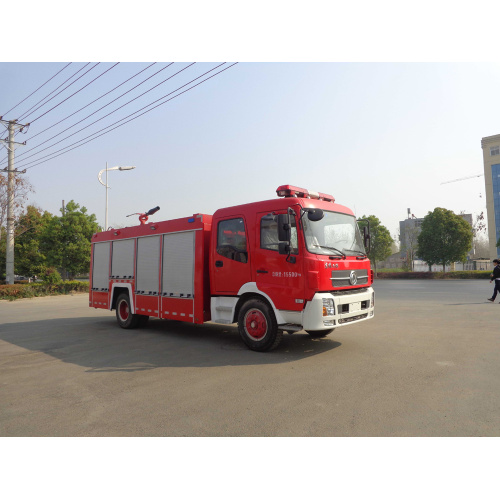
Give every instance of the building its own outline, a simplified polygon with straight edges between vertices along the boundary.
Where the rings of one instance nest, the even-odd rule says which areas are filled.
[[[499,249],[495,246],[500,236],[500,135],[496,135],[482,138],[481,145],[483,152],[484,173],[486,198],[487,218],[489,242],[489,249],[490,259],[494,259],[499,257]]]

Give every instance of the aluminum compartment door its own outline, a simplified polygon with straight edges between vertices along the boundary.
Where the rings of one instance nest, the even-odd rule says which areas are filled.
[[[159,290],[159,276],[160,254],[160,236],[146,237],[138,238],[137,243],[137,260],[136,293],[147,294],[158,294]]]
[[[112,262],[111,277],[116,278],[129,279],[134,277],[134,261],[135,239],[128,239],[126,240],[114,241],[112,245]]]
[[[195,231],[187,231],[187,232],[164,234],[163,253],[162,290],[162,295],[166,297],[184,297],[193,298],[194,294],[194,269],[195,247]]]
[[[93,290],[108,290],[109,286],[109,268],[110,246],[110,242],[94,243],[92,274],[92,284]]]

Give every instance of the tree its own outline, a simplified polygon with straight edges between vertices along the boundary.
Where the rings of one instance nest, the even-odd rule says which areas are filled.
[[[14,201],[13,208],[15,212],[23,207],[27,199],[29,193],[35,191],[27,178],[20,175],[14,175]],[[7,216],[8,198],[8,176],[0,173],[0,227],[5,225]]]
[[[393,242],[391,245],[391,254],[394,254],[399,252],[400,250],[400,246],[398,242],[399,238],[399,230],[397,233],[393,235]]]
[[[479,235],[481,236],[476,235],[473,240],[474,258],[489,259],[489,240],[487,236]]]
[[[46,211],[42,212],[39,208],[29,204],[25,212],[21,213],[15,223],[15,267],[16,273],[27,276],[40,275],[46,270],[46,257],[41,249],[43,239],[45,231],[53,216],[53,215]]]
[[[420,222],[414,218],[412,219],[408,219],[407,224],[405,227],[404,236],[401,247],[402,252],[406,255],[406,267],[409,271],[413,271],[413,261],[417,258],[418,248],[418,236],[420,232]]]
[[[391,255],[391,246],[394,241],[390,234],[389,230],[381,224],[380,220],[375,215],[365,216],[363,214],[362,219],[368,219],[369,223],[371,238],[371,248],[368,255],[373,266],[376,276],[377,268],[377,263],[384,260]],[[361,228],[367,225],[366,222],[360,221],[359,225]]]
[[[434,264],[441,264],[444,272],[446,265],[455,262],[464,262],[468,253],[472,247],[473,233],[472,227],[460,216],[449,210],[438,207],[424,217],[421,228],[421,232],[418,238],[418,255],[430,266]]]
[[[87,209],[72,201],[67,203],[66,208],[61,217],[54,216],[48,223],[45,231],[41,249],[47,258],[47,264],[62,269],[63,279],[72,278],[76,275],[88,272],[90,264],[90,252],[92,235],[99,230],[95,214],[87,214]]]
[[[4,227],[0,226],[0,264],[1,262],[0,269],[0,280],[5,280],[6,276],[6,268],[5,264],[6,260],[6,230]]]

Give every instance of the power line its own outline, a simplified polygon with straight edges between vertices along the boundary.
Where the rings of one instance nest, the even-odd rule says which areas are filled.
[[[59,88],[81,71],[90,63],[87,63],[58,87],[55,89],[31,108],[24,114],[18,120],[24,119],[25,118],[39,109],[63,92],[65,90],[75,83],[98,65],[101,63],[97,63],[83,74],[60,91],[52,97],[44,102],[43,101]],[[29,112],[31,110],[41,102],[43,103],[35,109],[33,111]],[[53,109],[58,106],[56,106],[47,112],[47,113]],[[16,130],[15,135],[20,131]],[[28,123],[27,126],[29,128],[30,123]],[[83,87],[81,90],[86,87]],[[60,104],[62,104],[63,100]],[[39,116],[37,119],[41,117]]]
[[[19,119],[20,120],[24,117],[28,116],[30,111],[35,107],[46,99],[52,94],[56,91],[68,81],[75,76],[87,66],[91,63],[88,63],[78,70],[55,89],[35,104],[20,116]]]
[[[51,111],[56,108],[63,103],[90,85],[102,76],[114,68],[119,64],[121,63],[118,62],[106,70],[75,92],[66,98],[50,109],[31,121],[31,124],[47,114]]]
[[[152,108],[129,120],[85,142],[43,161],[38,161],[43,159],[42,158],[35,160],[29,163],[39,162],[25,169],[28,170],[34,167],[51,160],[96,139],[126,124],[162,105],[185,93],[212,78],[225,71],[238,63],[236,62],[212,75],[174,96],[158,104]],[[222,63],[191,81],[168,94],[135,112],[130,115],[136,114],[142,110],[161,100],[185,86],[200,78],[225,63]],[[50,156],[81,142],[90,137],[100,132],[99,131],[60,150],[46,156]],[[124,120],[129,117],[126,117],[100,130],[102,130],[111,127],[120,121]]]
[[[75,83],[93,69],[101,63],[98,62],[88,70],[77,78],[77,79],[72,82],[52,97],[32,111],[27,115],[19,119],[23,119],[30,114],[32,114],[39,109],[44,106],[49,102]]]
[[[126,83],[148,69],[152,66],[158,63],[154,62],[120,84],[91,102],[64,118],[52,125],[32,136],[30,139],[31,140],[41,134],[59,124],[96,102],[112,92]]]
[[[196,63],[192,63],[182,69],[151,88],[122,105],[109,113],[71,134],[39,151],[28,156],[24,160],[37,155],[75,135],[98,122],[104,119],[117,111],[127,105],[153,90],[160,85],[164,83],[178,74],[187,69]],[[175,64],[172,62],[131,89],[104,106],[100,108],[86,117],[67,128],[58,134],[55,135],[20,155],[18,155],[18,158],[30,151],[34,150],[75,126],[106,107],[134,89],[158,73],[164,70],[173,64]]]
[[[66,65],[48,80],[37,88],[37,89],[13,107],[4,113],[4,116],[11,111],[21,104],[34,94],[49,82],[65,69],[71,64],[71,62]]]

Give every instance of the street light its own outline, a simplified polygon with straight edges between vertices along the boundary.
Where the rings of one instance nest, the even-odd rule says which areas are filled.
[[[135,166],[117,166],[108,168],[108,164],[106,161],[106,168],[100,171],[98,175],[98,179],[101,184],[105,186],[106,190],[106,197],[105,220],[105,226],[104,230],[106,231],[108,228],[108,188],[109,190],[108,181],[108,171],[115,170],[119,170],[121,171],[126,170],[130,170],[135,169]],[[104,184],[102,181],[101,176],[103,172],[106,172],[106,181]]]

